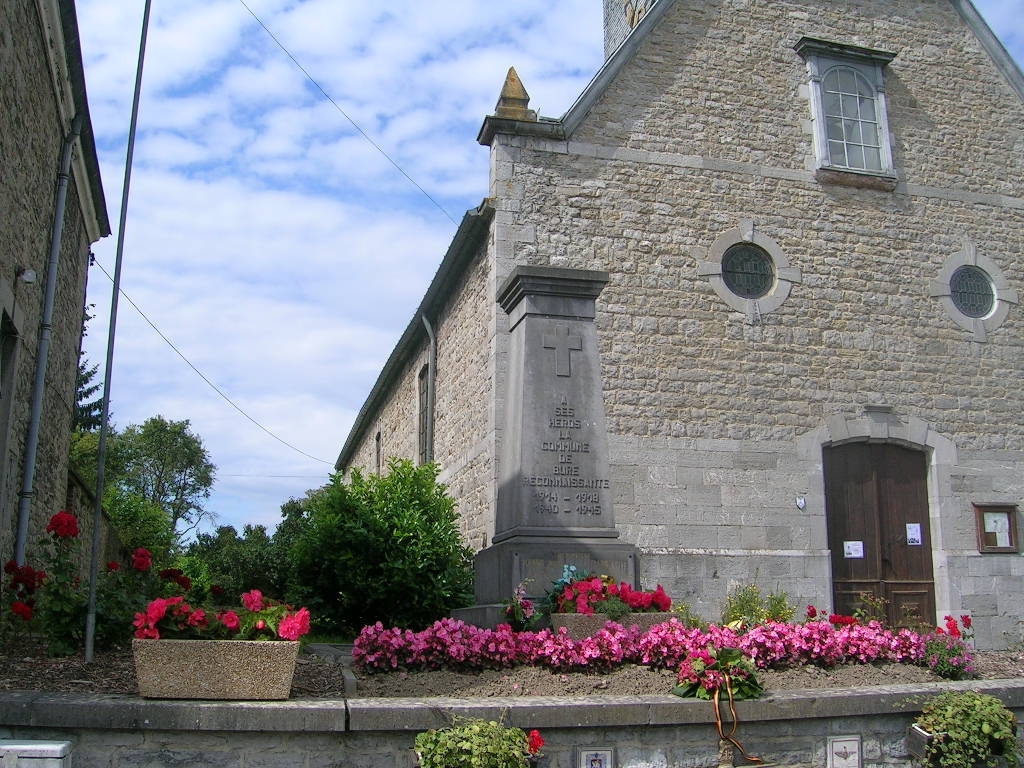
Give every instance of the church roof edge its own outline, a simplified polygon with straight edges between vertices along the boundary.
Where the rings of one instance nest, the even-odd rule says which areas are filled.
[[[1024,72],[1011,56],[988,24],[979,13],[971,0],[949,0],[985,50],[1021,100],[1024,101]]]
[[[380,400],[409,357],[416,351],[418,342],[426,333],[422,320],[423,315],[428,316],[442,304],[480,244],[486,237],[494,209],[489,198],[485,198],[480,206],[465,213],[440,265],[413,316],[382,369],[368,396],[355,419],[334,466],[336,471],[343,471],[347,469],[361,437],[366,431]]]
[[[675,4],[677,0],[657,0],[653,5],[612,53],[567,111],[558,119],[540,117],[538,122],[516,121],[487,116],[478,134],[477,140],[480,144],[489,145],[497,133],[538,136],[560,140],[566,139],[572,134],[617,76],[619,72],[635,54],[648,34]]]
[[[658,0],[648,11],[608,58],[563,116],[557,119],[540,117],[538,122],[517,121],[487,116],[476,138],[480,144],[489,145],[497,133],[537,136],[559,140],[569,139],[621,70],[634,56],[650,32],[673,7],[677,0]],[[949,0],[974,35],[1019,97],[1024,101],[1024,73],[980,14],[971,0]]]

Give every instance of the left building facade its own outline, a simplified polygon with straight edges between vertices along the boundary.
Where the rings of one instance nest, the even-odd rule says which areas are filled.
[[[0,369],[0,563],[14,559],[20,537],[29,550],[39,540],[51,515],[64,508],[75,513],[86,526],[91,518],[89,494],[68,463],[91,245],[110,232],[88,103],[74,0],[5,0],[0,5],[0,189]],[[19,538],[19,519],[28,521]],[[30,450],[33,432],[37,449]]]

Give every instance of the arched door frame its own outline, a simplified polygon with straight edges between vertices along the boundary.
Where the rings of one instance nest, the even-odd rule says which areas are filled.
[[[937,619],[948,612],[953,602],[948,575],[948,565],[944,543],[943,520],[955,519],[958,501],[952,490],[952,471],[959,461],[955,444],[918,417],[907,415],[888,405],[867,405],[860,415],[836,414],[828,418],[818,427],[800,438],[798,448],[801,458],[811,469],[809,481],[821,500],[820,511],[821,540],[827,540],[824,500],[823,448],[854,442],[886,442],[924,451],[926,455],[929,515]],[[830,595],[832,569],[830,560],[828,577]]]

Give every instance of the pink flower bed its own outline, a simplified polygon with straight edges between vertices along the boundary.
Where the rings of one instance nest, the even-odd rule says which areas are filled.
[[[517,665],[538,665],[561,671],[606,671],[625,662],[675,670],[687,656],[706,650],[708,646],[740,648],[760,668],[810,664],[826,666],[850,662],[865,663],[876,661],[919,663],[924,659],[926,638],[905,628],[894,632],[875,622],[837,626],[825,621],[812,621],[802,624],[769,622],[742,632],[713,625],[705,631],[687,627],[674,618],[645,632],[610,622],[593,636],[580,640],[572,639],[564,628],[558,631],[516,632],[504,624],[493,630],[475,627],[453,619],[442,619],[421,632],[384,627],[380,622],[363,628],[355,643],[353,654],[355,665],[368,672],[402,669],[433,669],[472,670],[509,667]]]

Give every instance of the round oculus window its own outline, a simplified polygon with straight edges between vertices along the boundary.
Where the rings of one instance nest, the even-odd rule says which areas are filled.
[[[739,243],[728,248],[722,256],[721,265],[722,279],[730,291],[741,298],[750,299],[758,299],[768,294],[774,285],[775,273],[772,257],[759,246],[747,243]]]
[[[991,314],[995,303],[995,293],[991,280],[986,272],[977,266],[967,265],[956,269],[950,279],[950,295],[954,305],[963,315],[972,318],[983,318]]]

